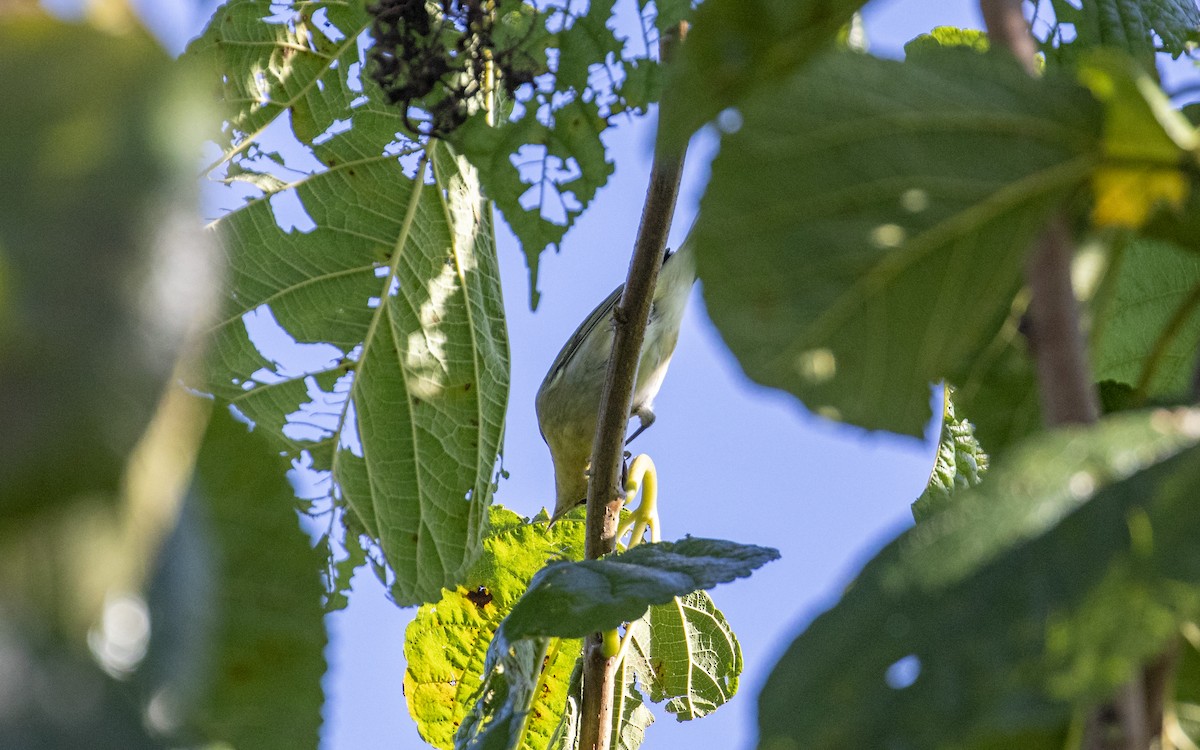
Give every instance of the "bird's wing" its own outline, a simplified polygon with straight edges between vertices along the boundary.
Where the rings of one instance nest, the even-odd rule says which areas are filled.
[[[599,304],[579,326],[559,353],[553,362],[544,383],[553,381],[598,324],[603,320],[609,317],[620,298],[624,286],[623,284],[614,289],[608,297]]]

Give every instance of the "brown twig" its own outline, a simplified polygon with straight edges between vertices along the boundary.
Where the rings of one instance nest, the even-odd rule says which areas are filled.
[[[616,528],[623,499],[620,484],[621,462],[640,353],[651,308],[652,297],[662,260],[679,190],[684,154],[682,149],[677,153],[656,153],[638,233],[622,297],[614,313],[615,325],[613,346],[599,408],[597,431],[593,445],[587,505],[585,557],[592,560],[614,551]],[[608,750],[611,737],[615,658],[604,658],[599,632],[585,640],[580,750]],[[682,38],[687,26],[682,23],[675,35],[665,35],[660,44],[660,58],[668,61],[673,44]]]
[[[1031,290],[1029,336],[1037,373],[1038,389],[1045,423],[1051,427],[1069,424],[1089,424],[1097,421],[1099,414],[1098,398],[1090,371],[1084,339],[1079,322],[1078,304],[1073,291],[1070,273],[1074,250],[1072,238],[1063,218],[1057,215],[1050,221],[1035,246],[1026,267],[1026,280]]]
[[[1089,424],[1097,421],[1100,411],[1079,319],[1078,304],[1072,287],[1070,273],[1074,252],[1073,240],[1064,218],[1060,214],[1051,219],[1034,248],[1026,268],[1026,279],[1032,293],[1029,311],[1031,348],[1035,361],[1044,421],[1050,428],[1070,424]],[[1085,721],[1082,750],[1145,750],[1161,725],[1161,693],[1164,681],[1150,679],[1152,671],[1135,675],[1115,693],[1112,699],[1092,709]],[[1035,43],[1022,12],[1022,0],[980,0],[980,7],[993,45],[1011,52],[1031,75],[1035,74]]]

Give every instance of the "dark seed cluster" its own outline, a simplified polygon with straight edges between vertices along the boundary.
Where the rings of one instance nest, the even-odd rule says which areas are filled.
[[[375,43],[369,51],[369,74],[380,86],[389,104],[399,105],[409,130],[420,135],[446,136],[463,124],[472,112],[472,101],[483,88],[486,62],[491,59],[498,81],[510,95],[518,86],[531,81],[539,71],[532,56],[520,51],[537,27],[535,16],[525,37],[499,45],[495,32],[496,5],[513,4],[513,0],[394,0],[379,0],[366,8],[373,17],[372,33]],[[409,115],[415,110],[428,114],[418,125],[412,122]]]

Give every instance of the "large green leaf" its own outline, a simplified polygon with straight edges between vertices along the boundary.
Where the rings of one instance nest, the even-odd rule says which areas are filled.
[[[1119,48],[1142,58],[1151,59],[1158,48],[1177,58],[1186,50],[1188,43],[1197,41],[1200,28],[1200,11],[1193,0],[1090,0],[1080,3],[1073,3],[1066,0],[1051,0],[1056,25],[1071,24],[1074,28],[1074,37],[1069,47],[1107,46]]]
[[[521,600],[515,604],[499,630],[510,642],[533,637],[582,637],[597,631],[614,629],[645,614],[650,605],[667,603],[676,597],[750,575],[755,569],[779,557],[778,550],[722,540],[688,537],[681,541],[644,544],[622,553],[595,560],[550,563],[535,576]]]
[[[196,228],[193,166],[208,113],[191,80],[141,28],[110,34],[89,25],[62,23],[31,9],[0,15],[0,132],[0,317],[0,414],[4,415],[5,455],[0,464],[0,526],[28,527],[30,517],[67,500],[115,496],[125,459],[145,428],[178,353],[215,298],[215,252]]]
[[[259,194],[215,223],[233,273],[220,323],[215,327],[208,387],[277,439],[284,454],[317,470],[333,472],[332,495],[350,508],[396,574],[391,593],[399,604],[412,604],[438,597],[443,586],[454,586],[479,552],[502,433],[508,390],[508,354],[490,208],[481,198],[476,172],[436,140],[420,149],[397,135],[404,128],[400,113],[363,96],[357,37],[366,21],[360,4],[315,3],[268,18],[269,2],[241,2],[223,6],[191,53],[210,63],[233,104],[222,159],[230,162],[230,176],[256,186]]]
[[[544,520],[530,524],[499,506],[490,512],[491,527],[483,545],[483,553],[460,587],[445,591],[440,601],[422,606],[405,633],[407,669],[404,680],[406,701],[423,739],[435,748],[454,748],[454,734],[471,706],[469,701],[482,679],[488,647],[497,628],[533,577],[548,559],[582,557],[583,547],[583,522],[564,518],[550,528]],[[526,721],[517,747],[544,750],[559,721],[559,716],[566,701],[570,675],[580,653],[580,642],[572,640],[558,643],[539,676],[546,690],[534,699],[538,714]]]
[[[724,137],[694,234],[708,312],[749,376],[762,383],[789,390],[813,410],[865,427],[920,435],[929,417],[928,384],[944,377],[961,385],[974,358],[1001,330],[1017,291],[1026,252],[1047,216],[1083,184],[1100,158],[1099,110],[1086,92],[1062,78],[1031,79],[1009,58],[961,49],[930,49],[908,64],[843,53],[816,63],[784,88],[746,102],[742,129]]]
[[[1200,614],[1200,572],[1194,542],[1200,526],[1193,504],[1200,481],[1200,410],[1132,414],[1111,418],[1093,428],[1065,430],[1032,439],[992,467],[986,480],[891,543],[862,571],[838,605],[820,617],[792,644],[771,675],[760,699],[760,747],[826,748],[899,746],[929,748],[1024,747],[1004,739],[1061,728],[1075,706],[1104,698],[1168,640],[1180,621]]]
[[[1136,388],[1144,386],[1143,396],[1175,398],[1188,395],[1197,363],[1197,346],[1200,341],[1200,258],[1166,243],[1135,239],[1122,251],[1115,272],[1117,276],[1113,297],[1106,305],[1102,331],[1094,350],[1096,380],[1112,380]]]
[[[199,705],[190,715],[189,726],[208,739],[221,741],[238,750],[318,748],[323,698],[321,683],[326,667],[323,653],[326,643],[319,552],[313,548],[297,522],[292,489],[281,474],[263,469],[277,463],[264,436],[250,434],[223,409],[216,409],[198,458],[195,488],[212,544],[211,557],[214,569],[213,648]]]
[[[706,0],[697,12],[694,27],[689,34],[678,63],[671,72],[663,103],[659,138],[667,143],[683,143],[698,128],[728,107],[740,106],[744,99],[760,89],[765,97],[768,89],[831,45],[866,0]]]

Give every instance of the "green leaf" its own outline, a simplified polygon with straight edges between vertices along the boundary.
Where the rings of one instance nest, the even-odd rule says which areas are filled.
[[[1016,299],[1008,317],[1000,330],[979,355],[967,373],[955,387],[955,404],[970,415],[978,439],[992,457],[997,457],[1022,439],[1041,428],[1042,423],[1039,398],[1033,364],[1026,339],[1020,329],[1028,298],[1028,294],[1020,294]]]
[[[490,208],[482,199],[475,170],[436,140],[422,149],[398,136],[404,124],[399,112],[364,97],[357,40],[368,20],[360,4],[314,3],[265,19],[273,4],[237,1],[222,8],[189,54],[207,62],[225,86],[225,98],[242,106],[231,115],[222,159],[285,176],[287,188],[256,197],[214,224],[231,264],[230,291],[219,323],[213,331],[208,387],[275,438],[286,456],[332,474],[331,496],[348,506],[393,570],[392,597],[402,606],[437,598],[442,587],[455,585],[479,553],[508,397],[508,350]],[[300,152],[284,169],[258,153],[279,151],[289,120]],[[307,226],[290,214],[306,214]]]
[[[567,629],[581,637],[599,629],[615,629],[628,620],[632,630],[619,684],[617,712],[622,718],[614,728],[614,746],[631,750],[639,746],[653,717],[644,704],[646,692],[681,720],[706,715],[735,693],[742,664],[740,649],[725,619],[706,594],[692,589],[732,580],[779,556],[775,550],[704,539],[640,546],[614,557],[582,562],[552,562],[529,579],[547,556],[566,551],[568,538],[575,555],[582,551],[582,521],[567,518],[548,531],[542,523],[524,524],[508,511],[496,510],[504,520],[488,540],[476,581],[498,581],[502,588],[479,587],[450,593],[434,606],[423,607],[408,633],[406,653],[411,661],[405,691],[426,741],[444,748],[457,725],[454,748],[573,748],[577,742],[579,702],[577,676],[569,689],[566,680],[579,652],[578,640],[557,640]],[[612,586],[604,593],[577,588],[580,578],[602,578]],[[535,673],[528,660],[546,658],[545,666]],[[589,603],[583,600],[607,595],[610,601]],[[485,658],[480,652],[494,631]],[[443,645],[449,632],[452,648]],[[464,698],[475,704],[467,711]],[[671,592],[687,594],[677,600]]]
[[[643,743],[646,731],[654,721],[654,717],[647,706],[638,682],[638,671],[632,664],[628,653],[618,667],[614,675],[614,693],[613,714],[615,718],[612,737],[611,746],[617,750],[637,750]]]
[[[1183,637],[1178,639],[1175,653],[1170,655],[1178,660],[1175,668],[1173,690],[1167,694],[1168,708],[1165,714],[1163,732],[1175,747],[1186,747],[1187,743],[1180,740],[1180,734],[1194,742],[1200,739],[1200,631],[1195,622],[1184,623],[1182,629]]]
[[[760,746],[831,747],[1018,747],[1003,739],[1060,728],[1076,706],[1104,698],[1161,648],[1181,620],[1200,614],[1200,571],[1194,551],[1200,520],[1192,506],[1200,478],[1200,410],[1158,411],[1110,417],[1094,428],[1064,430],[1032,439],[992,467],[986,480],[894,541],[866,566],[839,603],[811,624],[779,661],[760,698]]]
[[[1198,41],[1197,31],[1200,27],[1200,11],[1193,0],[1091,0],[1077,4],[1064,0],[1050,0],[1057,24],[1070,24],[1074,27],[1075,37],[1069,46],[1076,47],[1106,46],[1119,48],[1139,57],[1152,59],[1156,49],[1155,36],[1162,41],[1162,50],[1177,58],[1186,50],[1188,43]]]
[[[742,656],[740,646],[729,624],[706,591],[695,591],[664,604],[651,606],[647,614],[629,626],[633,632],[625,662],[631,662],[641,684],[655,703],[666,701],[665,709],[681,721],[703,717],[723,705],[736,693],[742,666]]]
[[[551,639],[541,638],[523,639],[510,644],[498,630],[485,660],[483,682],[477,689],[471,710],[466,713],[456,735],[453,747],[459,750],[516,750],[528,736],[525,730],[538,692],[541,669],[546,660]]]
[[[661,116],[659,138],[664,144],[682,144],[697,129],[728,107],[738,106],[749,96],[761,90],[763,98],[780,81],[834,43],[840,30],[850,22],[865,0],[706,0],[697,12],[694,26],[681,50],[679,63],[670,70]]]
[[[981,53],[989,50],[990,44],[987,34],[983,31],[949,26],[940,26],[934,28],[930,33],[919,35],[904,45],[906,59],[912,60],[918,58],[926,52],[947,47],[962,47],[974,50]]]
[[[392,101],[425,131],[438,132],[479,169],[481,183],[520,240],[531,272],[532,303],[537,306],[537,264],[544,248],[558,244],[615,169],[600,138],[627,113],[644,113],[662,92],[657,55],[657,33],[662,24],[691,16],[689,0],[669,0],[654,14],[645,2],[639,3],[640,38],[625,39],[617,32],[613,0],[593,0],[589,3],[544,3],[537,7],[522,0],[500,0],[492,5],[496,21],[472,19],[468,4],[428,5],[429,19],[422,19],[419,3],[405,11],[419,22],[395,27],[391,22],[379,24],[367,71],[381,85],[380,100]],[[494,113],[486,110],[487,91],[494,82],[500,105]],[[414,65],[396,64],[396,60],[412,60],[423,52],[427,58]],[[430,68],[446,70],[438,76],[422,73]],[[411,95],[416,90],[433,89],[418,98]],[[413,33],[419,25],[430,30]]]
[[[422,606],[406,631],[405,650],[407,669],[404,680],[406,703],[424,741],[437,748],[454,748],[454,734],[471,707],[470,701],[483,678],[488,647],[498,626],[547,559],[581,557],[583,552],[583,522],[564,518],[549,528],[544,519],[530,524],[504,508],[496,507],[490,512],[491,527],[483,545],[483,553],[460,587],[444,591],[440,601]],[[545,688],[534,701],[539,715],[527,720],[518,747],[545,750],[566,699],[569,677],[581,651],[578,641],[565,641],[554,647],[540,677]]]
[[[0,229],[0,414],[5,415],[5,457],[0,463],[0,527],[28,528],[31,517],[60,504],[115,496],[128,453],[144,432],[181,348],[212,307],[216,286],[216,252],[195,227],[194,163],[210,113],[193,80],[139,27],[111,34],[85,24],[63,23],[33,9],[0,15],[0,95],[4,102],[0,115]]]
[[[613,730],[612,746],[620,750],[636,750],[642,743],[654,717],[645,704],[647,693],[655,703],[667,702],[665,708],[681,721],[702,717],[724,704],[735,693],[742,666],[740,645],[724,617],[705,591],[696,591],[662,605],[653,605],[643,617],[628,624],[626,634],[628,644],[614,678],[614,716],[618,717]],[[572,683],[555,750],[572,750],[578,746],[578,716],[581,699],[578,670]]]
[[[1113,380],[1143,391],[1142,396],[1175,398],[1189,394],[1197,360],[1197,345],[1200,335],[1200,258],[1166,243],[1134,239],[1124,249],[1115,272],[1117,276],[1114,296],[1105,308],[1105,322],[1094,350],[1095,376],[1097,380]]]
[[[929,383],[945,378],[961,385],[972,362],[1002,328],[1019,287],[1025,254],[1047,216],[1082,186],[1099,159],[1099,111],[1087,93],[1062,77],[1030,78],[1009,58],[959,49],[931,50],[907,64],[842,53],[815,64],[781,90],[746,102],[742,129],[724,137],[694,234],[708,312],[747,374],[756,381],[794,393],[812,410],[868,428],[921,435],[929,416]]]
[[[317,748],[319,741],[323,695],[321,683],[326,667],[323,653],[326,643],[320,572],[322,559],[298,525],[292,489],[281,474],[263,470],[274,463],[269,442],[259,434],[250,434],[223,409],[216,409],[197,461],[195,488],[211,532],[215,579],[213,650],[207,688],[201,692],[199,704],[188,720],[189,725],[209,740],[222,741],[234,748],[279,749]]]
[[[750,575],[753,570],[780,556],[774,549],[717,540],[688,537],[681,541],[644,544],[625,552],[597,560],[550,563],[534,577],[523,597],[513,608],[499,630],[510,642],[533,637],[582,637],[597,631],[610,630],[641,617],[650,605],[669,603],[673,598]]]
[[[981,481],[989,465],[989,457],[975,436],[974,425],[965,418],[960,418],[956,414],[952,387],[946,386],[943,397],[943,413],[940,439],[934,465],[926,488],[912,506],[914,518],[918,523],[950,502],[952,494],[959,490],[975,486]]]

